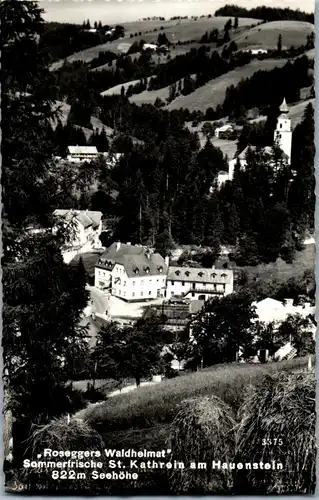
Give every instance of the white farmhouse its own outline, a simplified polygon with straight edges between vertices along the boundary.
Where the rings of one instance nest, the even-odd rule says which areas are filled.
[[[63,218],[65,225],[70,225],[70,236],[65,246],[62,250],[62,254],[65,262],[70,262],[78,253],[82,253],[103,248],[99,237],[102,231],[102,213],[98,211],[90,211],[86,210],[82,211],[70,209],[68,210],[58,209],[52,214],[56,217]]]
[[[148,43],[144,43],[143,46],[143,50],[147,50],[147,49],[155,51],[158,49],[158,46],[155,44]]]
[[[192,300],[206,300],[211,298],[214,296],[224,296],[233,293],[233,271],[226,269],[215,269],[183,267],[170,267],[168,268],[166,297],[169,299],[172,297],[180,297],[189,298]]]
[[[98,158],[99,154],[96,147],[94,146],[68,146],[67,162],[68,161],[74,163],[89,162]]]
[[[268,52],[268,50],[259,48],[257,49],[251,49],[247,52],[249,52],[253,55],[267,54]]]
[[[112,295],[128,301],[144,301],[165,296],[167,268],[168,269],[167,261],[162,256],[157,253],[153,253],[148,249],[142,246],[132,245],[129,243],[124,244],[117,242],[111,245],[100,257],[95,267],[95,286],[103,290],[109,290]]]
[[[228,124],[226,124],[222,126],[215,129],[215,137],[218,138],[220,137],[220,134],[229,131],[233,131],[233,129],[232,125]]]

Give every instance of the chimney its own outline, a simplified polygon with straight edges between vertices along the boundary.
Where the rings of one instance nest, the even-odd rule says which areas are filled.
[[[215,264],[213,264],[212,267],[213,271],[215,268]]]
[[[165,259],[165,265],[168,266],[169,266],[169,256],[166,256]]]
[[[121,242],[117,242],[116,245],[116,251],[118,251],[119,250],[121,246]]]
[[[148,260],[149,259],[150,259],[151,254],[150,249],[146,249],[145,254]]]
[[[131,245],[131,242],[129,242],[125,243],[129,246]]]

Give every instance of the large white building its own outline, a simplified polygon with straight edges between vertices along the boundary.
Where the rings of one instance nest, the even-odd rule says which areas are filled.
[[[274,145],[278,145],[283,152],[290,166],[291,160],[292,136],[291,120],[289,117],[289,110],[285,98],[284,98],[280,108],[280,114],[277,120],[276,128],[274,132]],[[239,161],[241,168],[244,169],[247,163],[246,156],[249,149],[256,150],[256,146],[247,146],[241,153],[228,162],[229,165],[228,176],[224,172],[220,172],[218,176],[218,185],[219,187],[227,181],[231,181],[233,179],[235,167],[238,161]],[[263,148],[265,153],[271,154],[273,149],[271,146],[267,146]]]
[[[74,163],[89,162],[93,160],[96,160],[99,156],[99,154],[96,147],[94,146],[68,146],[67,162],[68,161]]]
[[[65,225],[69,225],[70,229],[70,236],[63,249],[62,250],[63,257],[65,262],[70,262],[78,253],[82,253],[102,248],[102,244],[99,237],[102,231],[102,213],[98,211],[78,210],[68,209],[56,209],[53,214],[55,217],[62,218]]]
[[[161,256],[157,253],[153,253],[148,249],[142,246],[132,245],[129,243],[124,244],[117,242],[111,245],[100,257],[95,267],[95,286],[100,289],[109,291],[112,295],[128,301],[142,301],[164,297],[166,288],[166,279],[168,267],[168,262]]]
[[[228,269],[215,269],[183,267],[169,267],[168,271],[167,280],[166,297],[169,299],[173,297],[180,297],[189,298],[192,300],[206,300],[216,296],[224,296],[233,292],[233,271]]]

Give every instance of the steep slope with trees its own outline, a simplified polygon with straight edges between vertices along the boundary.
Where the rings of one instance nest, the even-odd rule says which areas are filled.
[[[13,433],[15,467],[19,469],[26,450],[26,439],[33,424],[45,423],[52,417],[73,409],[72,395],[65,385],[71,372],[74,358],[86,349],[86,332],[77,326],[83,309],[87,301],[85,279],[80,270],[72,270],[63,263],[60,248],[68,233],[58,223],[56,235],[52,235],[52,213],[58,193],[64,183],[52,162],[52,150],[49,121],[52,116],[52,103],[55,98],[55,88],[44,55],[39,51],[36,35],[43,30],[42,12],[34,2],[11,0],[0,3],[2,25],[2,103],[3,107],[2,128],[2,150],[3,166],[2,170],[3,228],[3,329],[4,391],[9,397],[9,407],[15,418]],[[39,227],[43,229],[39,232],[31,230]]]

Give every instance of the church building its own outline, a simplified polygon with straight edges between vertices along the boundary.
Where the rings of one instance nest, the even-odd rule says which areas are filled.
[[[278,116],[276,128],[274,132],[274,144],[277,144],[286,156],[288,164],[290,165],[291,159],[292,137],[291,120],[289,116],[289,109],[286,102],[285,97],[279,109],[281,114]],[[229,166],[228,177],[223,171],[218,178],[218,183],[219,187],[228,180],[232,181],[236,164],[238,160],[243,169],[247,165],[246,156],[249,146],[247,146],[241,153],[229,161]],[[272,146],[267,146],[263,150],[270,155],[272,151]],[[257,148],[250,145],[250,150],[254,150]]]

